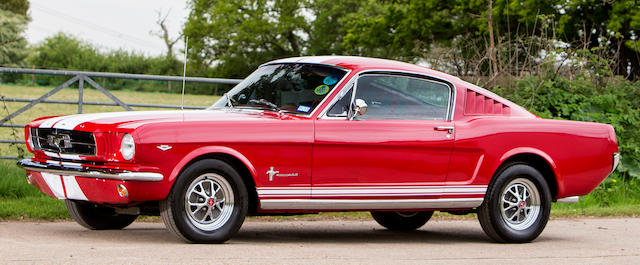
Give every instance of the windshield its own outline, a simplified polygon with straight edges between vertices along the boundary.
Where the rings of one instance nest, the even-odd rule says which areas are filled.
[[[259,68],[231,90],[210,108],[256,108],[303,114],[311,113],[347,73],[343,70],[322,65],[306,64],[276,64],[263,66]]]

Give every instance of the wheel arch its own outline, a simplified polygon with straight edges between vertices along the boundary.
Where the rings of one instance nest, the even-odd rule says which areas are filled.
[[[183,158],[174,169],[169,179],[173,189],[173,184],[182,171],[195,162],[206,159],[215,159],[223,161],[232,166],[241,176],[245,182],[249,203],[249,213],[256,213],[258,206],[258,198],[255,181],[256,171],[254,167],[246,157],[236,150],[226,147],[209,146],[200,148],[193,151]]]
[[[557,197],[558,193],[561,188],[560,176],[557,171],[557,167],[554,161],[545,153],[539,150],[531,148],[522,148],[509,151],[502,156],[499,164],[494,171],[491,181],[493,183],[494,179],[507,167],[512,164],[520,162],[525,163],[533,167],[541,173],[547,182],[553,199],[555,201]]]

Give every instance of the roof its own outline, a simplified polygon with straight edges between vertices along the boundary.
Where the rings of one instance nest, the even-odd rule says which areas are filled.
[[[391,60],[367,57],[347,56],[308,56],[306,57],[295,57],[276,60],[267,63],[265,64],[282,63],[310,63],[332,65],[338,66],[353,70],[398,70],[414,72],[442,78],[446,80],[456,81],[461,80],[457,77],[421,66],[413,64]]]
[[[337,66],[356,71],[373,70],[390,70],[411,72],[439,78],[453,83],[456,87],[461,86],[466,89],[470,89],[487,96],[510,107],[512,115],[535,117],[532,113],[512,102],[488,90],[462,80],[458,77],[417,65],[408,63],[385,59],[351,56],[309,56],[305,57],[298,57],[286,58],[272,61],[264,64],[291,63],[308,63],[330,65]],[[463,93],[461,90],[459,93]]]

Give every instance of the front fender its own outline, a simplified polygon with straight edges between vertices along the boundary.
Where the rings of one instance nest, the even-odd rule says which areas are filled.
[[[246,166],[253,178],[257,175],[255,167],[251,163],[243,154],[234,149],[228,147],[222,146],[206,146],[195,149],[182,158],[172,171],[169,177],[169,182],[173,183],[178,176],[182,170],[189,162],[198,157],[203,155],[212,154],[224,154],[232,156],[236,158],[242,162]]]

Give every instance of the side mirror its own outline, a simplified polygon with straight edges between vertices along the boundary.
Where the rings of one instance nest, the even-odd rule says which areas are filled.
[[[368,106],[364,100],[360,99],[355,99],[355,101],[353,105],[352,106],[352,115],[349,120],[353,120],[355,117],[364,115],[367,111]]]

